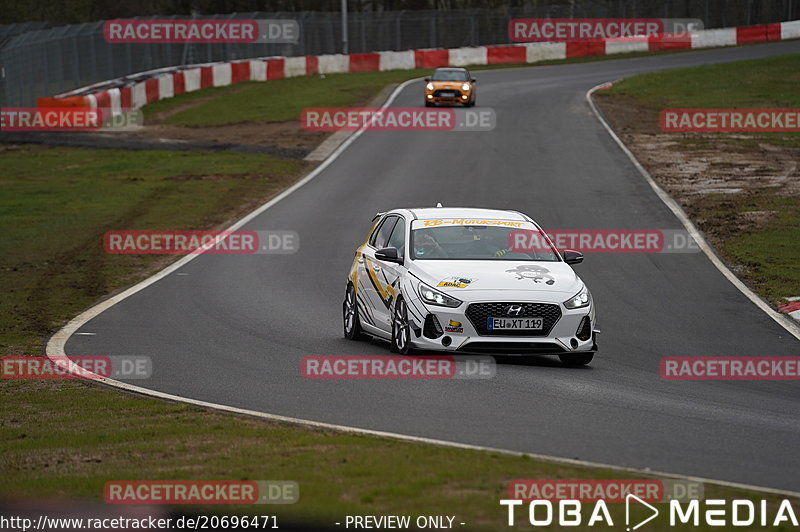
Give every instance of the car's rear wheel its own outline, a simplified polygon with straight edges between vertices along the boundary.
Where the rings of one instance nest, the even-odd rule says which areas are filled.
[[[559,355],[560,360],[563,365],[570,367],[576,367],[588,365],[592,361],[594,356],[593,351],[588,353],[563,355]]]
[[[353,340],[358,340],[364,337],[360,323],[360,319],[358,314],[355,290],[352,284],[348,284],[346,295],[343,304],[343,315],[344,337]]]
[[[392,330],[391,351],[405,355],[411,351],[410,330],[407,307],[403,299],[401,298],[396,301],[392,322]]]

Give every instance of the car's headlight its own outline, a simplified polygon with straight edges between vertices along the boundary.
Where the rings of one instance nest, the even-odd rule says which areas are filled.
[[[462,84],[461,88],[463,91],[467,91],[470,90],[470,85],[466,83]]]
[[[460,306],[462,302],[459,300],[435,289],[421,282],[418,288],[421,299],[429,304],[454,308]]]
[[[590,297],[589,292],[586,286],[584,286],[579,293],[574,296],[568,300],[564,302],[564,306],[569,309],[575,309],[584,307],[588,306],[590,301]]]
[[[428,83],[426,86],[426,89],[430,91],[434,90],[434,85],[432,83]]]

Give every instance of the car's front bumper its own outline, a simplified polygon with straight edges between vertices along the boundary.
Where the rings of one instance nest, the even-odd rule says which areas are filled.
[[[409,315],[412,332],[412,343],[416,348],[430,350],[504,354],[534,354],[565,355],[571,353],[583,353],[597,350],[596,342],[597,326],[593,303],[585,308],[570,310],[562,305],[557,305],[560,314],[547,332],[526,334],[516,330],[513,335],[496,332],[489,333],[474,322],[475,312],[470,312],[471,320],[467,312],[470,304],[497,303],[493,301],[483,301],[464,303],[459,308],[448,308],[429,305],[417,298],[410,301],[409,307],[414,309]],[[555,303],[543,303],[529,300],[530,304],[555,305]],[[589,320],[588,324],[584,323],[584,318]]]
[[[427,103],[452,105],[469,103],[471,100],[471,91],[460,91],[462,90],[449,91],[456,94],[453,96],[441,96],[439,90],[431,91],[426,91],[425,99]]]

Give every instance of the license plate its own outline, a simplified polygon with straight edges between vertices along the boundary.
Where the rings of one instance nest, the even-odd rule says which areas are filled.
[[[443,91],[439,93],[440,97],[455,97],[456,95],[456,93],[451,91]]]
[[[492,330],[542,330],[544,325],[543,318],[539,317],[527,318],[505,318],[491,317],[487,319],[487,329]]]

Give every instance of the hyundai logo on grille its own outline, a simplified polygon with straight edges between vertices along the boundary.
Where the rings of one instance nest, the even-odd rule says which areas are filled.
[[[518,316],[523,312],[523,308],[522,305],[509,305],[504,309],[504,313],[509,316]]]

